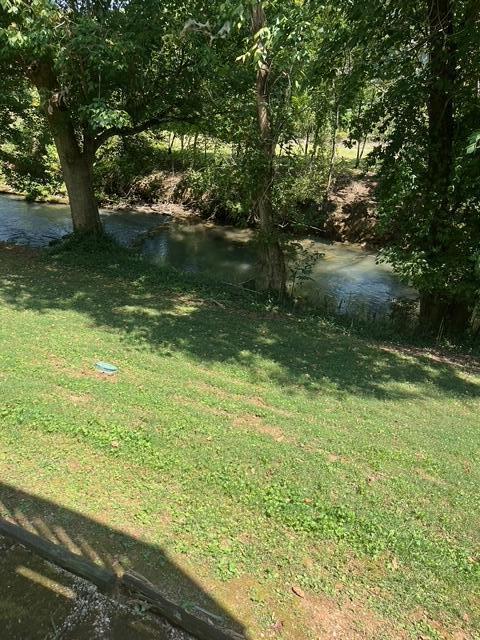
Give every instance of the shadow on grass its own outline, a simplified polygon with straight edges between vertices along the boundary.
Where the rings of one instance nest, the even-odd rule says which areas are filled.
[[[65,252],[55,257],[3,248],[0,252],[0,300],[14,308],[42,313],[52,310],[72,310],[88,317],[95,326],[115,331],[135,347],[161,351],[172,349],[184,352],[201,363],[237,363],[256,374],[260,360],[273,363],[268,374],[273,381],[285,387],[286,393],[304,390],[319,394],[326,385],[341,392],[369,395],[384,399],[427,397],[438,391],[451,396],[468,396],[480,393],[480,383],[464,377],[458,364],[446,358],[433,359],[424,353],[390,348],[351,336],[319,319],[293,317],[266,311],[264,307],[246,294],[177,274],[173,271],[159,269],[123,250],[94,253]],[[180,309],[181,305],[188,305],[188,313]]]
[[[99,637],[114,640],[157,640],[186,639],[191,637],[178,631],[173,637],[169,626],[155,617],[143,614],[141,608],[134,609],[132,602],[120,604],[99,594],[93,586],[51,565],[20,546],[0,537],[0,613],[1,637],[11,640],[52,640],[57,639],[94,640]],[[120,566],[138,571],[151,580],[169,599],[186,608],[198,617],[205,617],[206,611],[215,624],[244,635],[244,627],[206,593],[204,589],[169,559],[160,548],[146,543],[134,537],[106,526],[81,514],[6,484],[0,482],[0,515],[30,531],[46,539],[109,569],[118,570]]]

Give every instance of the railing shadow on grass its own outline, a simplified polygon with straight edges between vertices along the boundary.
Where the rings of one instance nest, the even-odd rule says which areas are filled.
[[[163,620],[149,613],[144,603],[125,598],[115,599],[103,595],[92,585],[52,565],[6,537],[0,537],[0,636],[9,640],[101,640],[186,640],[190,635],[172,627]],[[197,581],[178,566],[159,547],[107,526],[84,515],[5,483],[0,483],[0,517],[103,568],[118,573],[127,568],[131,571],[140,570],[169,600],[184,608],[195,617],[210,623],[234,637],[245,636],[245,629],[241,622],[223,608]]]

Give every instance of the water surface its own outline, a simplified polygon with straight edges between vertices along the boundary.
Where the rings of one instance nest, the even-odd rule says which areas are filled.
[[[173,221],[170,216],[130,212],[101,212],[106,231],[122,244],[129,245],[147,233],[146,238],[140,242],[140,250],[152,263],[170,265],[187,272],[204,273],[229,283],[243,283],[255,277],[256,252],[253,233],[247,230],[203,224],[190,224]],[[416,292],[402,283],[387,265],[376,263],[376,255],[355,245],[331,243],[310,237],[299,240],[307,250],[322,254],[315,263],[309,279],[296,284],[296,292],[306,296],[314,302],[340,312],[364,311],[376,315],[386,315],[395,299],[416,299]],[[72,226],[68,206],[26,202],[10,196],[0,196],[0,241],[43,248],[51,241],[71,232]]]

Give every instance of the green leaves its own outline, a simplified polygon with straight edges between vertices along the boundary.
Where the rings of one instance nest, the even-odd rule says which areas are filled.
[[[199,56],[192,43],[181,37],[181,27],[186,21],[193,6],[198,4],[190,0],[181,2],[153,0],[116,3],[80,3],[74,12],[65,6],[52,0],[33,0],[29,3],[19,3],[3,0],[3,6],[15,11],[15,16],[8,14],[0,15],[0,68],[4,75],[17,76],[21,74],[26,81],[31,79],[29,69],[34,68],[39,59],[49,69],[50,77],[46,84],[46,94],[61,91],[68,94],[67,108],[72,123],[79,135],[79,141],[83,137],[82,128],[86,127],[97,134],[112,128],[141,126],[144,121],[152,121],[159,114],[172,113],[177,120],[180,112],[191,119],[198,110],[191,109],[191,96],[203,80],[204,57]],[[224,38],[228,33],[229,25],[225,24],[220,30]]]
[[[131,126],[132,122],[130,116],[126,111],[119,109],[111,109],[106,103],[101,100],[94,100],[90,105],[80,108],[79,112],[83,118],[88,122],[94,131],[100,131],[115,127],[122,127]]]
[[[20,3],[19,0],[0,0],[0,7],[9,13],[14,14],[18,12]]]
[[[468,139],[468,145],[466,149],[466,153],[468,154],[472,154],[479,150],[480,148],[480,131],[475,131]]]
[[[26,43],[27,39],[22,33],[18,27],[17,23],[11,23],[7,28],[3,30],[3,34],[7,42],[10,47],[20,47]]]

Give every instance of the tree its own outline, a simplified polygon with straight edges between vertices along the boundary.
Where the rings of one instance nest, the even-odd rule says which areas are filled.
[[[371,127],[378,125],[383,140],[376,159],[380,161],[378,194],[381,223],[391,242],[382,254],[400,275],[419,289],[421,300],[420,320],[427,331],[461,331],[466,327],[479,285],[475,267],[480,237],[480,197],[475,185],[480,175],[479,164],[465,154],[468,136],[472,133],[472,122],[479,117],[478,86],[478,3],[459,0],[434,0],[390,2],[348,0],[341,5],[352,27],[352,33],[347,45],[361,47],[365,55],[357,60],[369,82],[378,84],[380,91],[371,114]]]
[[[69,197],[74,231],[97,235],[103,232],[93,187],[92,170],[97,151],[110,137],[131,135],[153,127],[177,121],[192,121],[199,117],[199,106],[195,99],[202,61],[196,58],[190,42],[180,37],[181,28],[193,6],[198,8],[199,3],[154,0],[20,0],[2,0],[3,11],[0,17],[0,67],[3,77],[23,79],[36,89],[40,98],[40,104],[56,146]]]
[[[259,274],[257,281],[259,288],[273,292],[281,298],[286,295],[286,265],[273,194],[277,177],[277,147],[280,141],[289,139],[291,119],[294,108],[294,96],[301,92],[302,70],[310,49],[303,46],[306,35],[302,3],[291,0],[246,0],[229,4],[217,18],[224,23],[215,30],[203,20],[192,25],[194,30],[207,32],[216,54],[215,71],[209,77],[213,83],[223,82],[221,92],[213,90],[215,94],[221,93],[231,106],[222,112],[223,135],[232,135],[229,141],[241,145],[248,169],[244,179],[252,182],[251,203],[258,226]],[[225,77],[231,78],[230,86],[224,83]],[[236,57],[237,67],[232,67]]]
[[[271,114],[270,84],[271,80],[271,62],[265,42],[265,33],[267,29],[266,16],[262,2],[259,0],[251,5],[251,13],[252,35],[256,44],[256,57],[258,67],[256,73],[255,93],[258,129],[258,145],[259,149],[258,164],[258,192],[256,198],[260,233],[259,238],[261,250],[260,271],[259,285],[264,289],[277,292],[282,298],[286,293],[286,270],[285,259],[276,224],[272,204],[272,191],[274,179],[274,160],[276,151],[277,139],[274,135]]]

